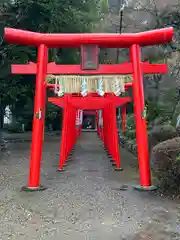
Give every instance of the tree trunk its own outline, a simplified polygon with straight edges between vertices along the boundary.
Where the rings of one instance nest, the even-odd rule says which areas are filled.
[[[3,129],[4,123],[5,107],[5,106],[2,102],[1,96],[0,98],[0,130]]]
[[[4,107],[3,109],[0,105],[0,129],[3,129],[4,123]]]
[[[17,118],[17,114],[16,105],[14,104],[12,104],[10,108],[12,115],[12,125],[16,124]]]

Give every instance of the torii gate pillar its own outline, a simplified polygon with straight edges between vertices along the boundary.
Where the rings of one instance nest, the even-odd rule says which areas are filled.
[[[140,176],[140,185],[135,186],[134,185],[135,189],[142,190],[154,190],[155,188],[151,183],[151,175],[149,158],[148,145],[148,139],[147,135],[146,120],[144,115],[143,117],[143,115],[145,108],[144,98],[143,79],[143,74],[141,64],[141,50],[139,45],[135,44],[131,46],[130,51],[130,56],[132,64],[133,70],[133,86],[134,108],[134,114],[136,125],[136,133],[137,145],[138,157]]]
[[[32,143],[31,147],[30,164],[30,168],[28,185],[27,187],[23,187],[23,190],[30,191],[44,190],[45,188],[40,185],[40,173],[42,154],[43,139],[44,133],[45,108],[46,94],[46,90],[45,79],[47,71],[48,57],[48,47],[43,44],[41,44],[38,48],[37,66],[36,81],[35,97],[34,104],[33,128],[32,135]]]

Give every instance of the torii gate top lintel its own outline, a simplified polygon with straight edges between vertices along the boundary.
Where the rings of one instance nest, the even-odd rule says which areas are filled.
[[[160,44],[164,44],[172,41],[173,35],[174,35],[174,31],[172,27],[137,33],[133,33],[121,34],[115,33],[111,34],[107,33],[90,33],[62,34],[37,33],[29,31],[10,28],[4,28],[4,39],[13,44],[20,44],[38,46],[44,44],[49,47],[77,48],[84,44],[95,44],[100,47],[113,48],[128,48],[134,44],[142,46],[155,45]]]

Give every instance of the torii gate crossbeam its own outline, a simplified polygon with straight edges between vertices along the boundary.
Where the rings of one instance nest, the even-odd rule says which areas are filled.
[[[131,102],[131,98],[127,97],[122,98],[114,96],[113,95],[110,99],[105,97],[95,97],[89,96],[85,98],[81,97],[70,97],[69,99],[69,103],[73,106],[78,109],[94,110],[103,109],[110,101],[114,106],[115,108],[119,107],[130,102]],[[58,105],[56,106],[64,107],[64,102],[65,104],[64,97],[59,98],[55,98],[51,97],[53,98],[48,98],[48,101],[53,103],[54,104]]]

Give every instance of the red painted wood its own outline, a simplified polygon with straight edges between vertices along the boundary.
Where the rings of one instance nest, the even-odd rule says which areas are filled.
[[[117,107],[118,107],[128,103],[131,101],[131,98],[127,97],[119,98],[121,97],[112,96],[111,95],[107,97],[94,97],[90,96],[84,97],[71,97],[70,96],[69,101],[72,105],[73,106],[78,109],[84,109],[95,110],[104,108],[107,103],[112,102],[116,108]],[[64,105],[64,97],[59,98],[53,97],[49,98],[48,97],[48,101],[60,107],[63,107]]]
[[[57,65],[56,63],[52,62],[48,63],[47,74],[51,74],[70,75],[101,75],[112,74],[110,75],[132,74],[132,63],[114,64],[100,64],[97,70],[82,70],[80,65]],[[30,62],[27,64],[12,64],[11,69],[12,74],[23,74],[27,75],[32,74],[36,74],[36,63]],[[142,62],[141,64],[143,73],[148,74],[158,73],[165,74],[168,72],[168,68],[167,64],[151,64],[148,62]]]
[[[44,44],[51,48],[54,47],[59,48],[57,47],[79,48],[83,44],[96,44],[100,47],[113,48],[128,48],[134,44],[139,44],[137,45],[144,46],[162,44],[169,43],[167,42],[172,41],[174,33],[173,27],[158,29],[144,32],[136,33],[127,33],[123,34],[113,33],[112,34],[108,33],[77,33],[73,34],[61,33],[54,34],[50,33],[40,33],[10,28],[4,28],[4,39],[10,43],[15,44],[22,44],[26,45],[39,46],[40,44]]]
[[[96,110],[92,111],[88,110],[84,110],[83,113],[83,115],[95,115],[96,114]]]

